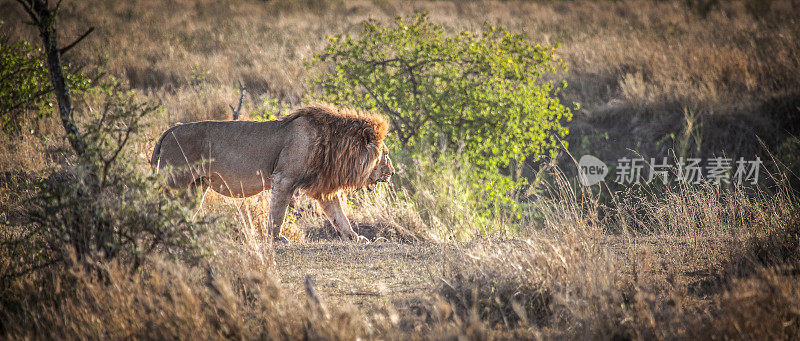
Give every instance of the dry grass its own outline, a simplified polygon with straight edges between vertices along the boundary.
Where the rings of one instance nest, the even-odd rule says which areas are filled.
[[[217,232],[207,236],[205,243],[215,254],[196,262],[169,260],[155,254],[142,269],[132,273],[114,263],[99,263],[100,275],[77,268],[57,267],[19,277],[4,284],[0,298],[2,330],[6,337],[62,338],[127,337],[152,338],[320,338],[325,339],[434,337],[517,338],[599,338],[668,339],[696,337],[753,338],[790,338],[800,331],[798,276],[800,265],[800,200],[792,191],[729,192],[712,187],[682,188],[659,197],[626,193],[614,199],[626,198],[640,205],[623,204],[618,211],[600,210],[594,197],[560,178],[551,195],[540,198],[532,209],[539,213],[535,226],[512,239],[478,238],[469,243],[377,241],[370,245],[344,244],[330,234],[304,240],[301,234],[291,246],[266,244],[250,216],[260,212],[264,199],[236,200],[208,197],[207,208],[245,220],[219,221]],[[388,227],[401,212],[375,204],[351,216],[384,219]],[[301,200],[294,224],[310,224],[311,231],[320,228],[321,218]],[[358,200],[378,202],[388,191],[369,194],[372,199],[353,196]],[[308,278],[314,295],[309,294]]]
[[[115,262],[97,264],[100,274],[79,268],[54,267],[0,282],[0,334],[6,338],[163,338],[397,339],[420,338],[599,338],[670,339],[699,338],[796,338],[800,330],[800,199],[780,177],[775,188],[758,190],[682,187],[655,193],[633,190],[611,194],[601,200],[554,173],[552,183],[519,220],[481,218],[472,209],[456,169],[426,169],[399,155],[398,186],[348,195],[349,215],[361,233],[378,242],[368,245],[342,244],[311,201],[297,197],[285,228],[293,245],[272,245],[263,241],[269,193],[242,200],[208,194],[199,216],[224,216],[203,242],[214,254],[193,263],[155,254],[134,274]],[[686,147],[704,156],[724,153],[730,156],[764,155],[754,137],[757,133],[771,150],[780,145],[789,157],[797,147],[800,82],[800,40],[797,2],[767,1],[721,2],[706,15],[678,1],[579,1],[575,2],[461,1],[166,1],[136,1],[66,1],[60,21],[65,42],[92,25],[98,30],[65,57],[75,65],[91,65],[101,58],[110,73],[128,81],[140,93],[162,102],[167,112],[141,140],[153,142],[163,129],[178,121],[228,118],[240,83],[248,87],[244,113],[254,113],[266,98],[298,106],[309,92],[303,61],[324,46],[328,34],[357,31],[357,23],[366,19],[384,20],[419,9],[430,10],[430,18],[451,28],[477,30],[485,19],[528,34],[533,41],[561,41],[560,53],[570,66],[563,100],[583,104],[571,126],[571,151],[615,159],[629,147],[650,158],[671,149],[670,134],[692,137]],[[21,218],[14,213],[23,207],[32,183],[70,161],[55,121],[41,122],[50,139],[3,137],[0,143],[0,237],[5,242]],[[2,1],[0,15],[12,37],[36,41],[35,31],[19,23],[22,13],[13,1]],[[137,142],[134,146],[145,166],[153,143]],[[687,119],[701,126],[697,131],[684,131]],[[1,258],[0,270],[17,260]]]
[[[522,335],[611,338],[670,339],[702,336],[732,338],[785,338],[796,334],[800,327],[800,315],[790,302],[797,302],[797,271],[800,264],[800,227],[796,222],[800,212],[798,198],[789,192],[745,194],[738,192],[724,192],[710,187],[668,191],[661,197],[625,194],[635,205],[628,204],[600,218],[592,199],[575,199],[572,188],[563,182],[554,201],[541,204],[545,222],[543,228],[532,232],[530,239],[512,242],[485,241],[467,247],[465,253],[452,255],[442,279],[439,292],[453,304],[462,321],[477,321]],[[633,221],[650,232],[634,232]],[[607,233],[615,229],[623,232],[617,234]],[[738,309],[740,304],[754,310]]]

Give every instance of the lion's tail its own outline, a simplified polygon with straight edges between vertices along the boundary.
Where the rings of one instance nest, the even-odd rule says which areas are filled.
[[[161,148],[162,143],[165,137],[173,131],[178,126],[174,126],[165,131],[161,136],[155,145],[150,161],[151,170],[155,173],[158,169],[158,165],[160,160]]]

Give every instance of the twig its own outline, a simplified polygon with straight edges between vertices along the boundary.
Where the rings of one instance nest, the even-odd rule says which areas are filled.
[[[311,277],[307,275],[305,278],[305,286],[306,292],[310,299],[316,306],[319,311],[326,320],[330,317],[324,302],[320,299],[313,287],[313,281]]]
[[[59,54],[62,55],[72,48],[94,31],[95,27],[91,27],[83,34],[73,42],[65,47],[59,49]]]
[[[33,24],[38,25],[39,23],[39,19],[37,15],[33,12],[33,9],[30,4],[27,3],[21,0],[16,0],[23,8],[33,21]]]
[[[374,296],[378,297],[382,296],[382,294],[377,292],[364,292],[354,291],[352,292],[348,292],[344,293],[345,295],[356,296]]]
[[[243,98],[245,95],[246,91],[246,87],[242,87],[241,93],[238,101],[238,105],[236,109],[231,105],[229,105],[229,106],[233,113],[233,120],[238,120],[238,119],[240,112],[242,106]]]

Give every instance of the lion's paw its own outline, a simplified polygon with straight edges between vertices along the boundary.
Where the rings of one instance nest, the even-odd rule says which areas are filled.
[[[281,234],[278,235],[274,237],[274,242],[280,244],[289,244],[290,240],[286,237]]]
[[[341,240],[345,242],[352,242],[356,244],[370,244],[371,242],[368,238],[358,234],[354,232],[350,234],[345,235],[345,234],[341,235]]]

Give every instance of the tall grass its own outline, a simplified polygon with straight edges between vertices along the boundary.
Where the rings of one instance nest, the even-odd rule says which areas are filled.
[[[164,254],[152,254],[139,270],[132,273],[113,261],[99,261],[93,268],[103,269],[100,277],[82,267],[52,267],[15,278],[0,292],[0,330],[7,337],[64,338],[123,337],[168,338],[198,337],[207,338],[404,338],[420,328],[440,337],[467,335],[474,337],[579,337],[651,339],[724,336],[734,338],[790,337],[800,331],[799,297],[797,274],[800,267],[800,199],[792,190],[745,192],[738,187],[732,191],[709,186],[676,188],[661,196],[639,195],[606,212],[591,193],[575,195],[585,190],[557,174],[552,196],[541,197],[532,208],[540,213],[521,239],[477,238],[467,243],[444,244],[440,260],[442,271],[433,277],[434,290],[417,298],[417,313],[428,318],[416,318],[400,303],[387,310],[366,310],[346,305],[329,306],[310,281],[306,293],[296,294],[280,283],[271,261],[275,256],[269,243],[264,243],[253,215],[261,209],[264,199],[237,200],[207,197],[205,213],[228,210],[236,219],[206,237],[205,244],[214,254],[195,262],[168,260]],[[349,198],[361,205],[350,212],[354,221],[385,224],[383,237],[399,241],[408,236],[425,236],[403,232],[415,218],[421,229],[427,221],[416,204],[389,187],[372,193],[357,193]],[[306,202],[299,202],[295,223],[313,218],[314,211],[305,211]],[[320,218],[310,228],[320,228]]]
[[[114,263],[100,264],[107,276],[104,280],[77,269],[33,275],[19,280],[11,287],[4,290],[2,304],[2,332],[5,338],[45,338],[66,339],[105,338],[188,339],[247,338],[296,338],[305,335],[312,338],[345,339],[368,334],[366,325],[355,310],[337,309],[329,316],[323,316],[308,307],[309,302],[287,295],[269,269],[256,257],[247,252],[229,253],[234,250],[218,246],[223,253],[200,264],[191,267],[158,258],[151,259],[146,269],[132,274]]]
[[[800,263],[800,203],[796,194],[784,186],[775,191],[746,192],[741,188],[727,190],[709,186],[676,188],[659,196],[637,195],[601,217],[597,213],[600,208],[590,196],[578,196],[574,193],[586,189],[572,187],[562,178],[556,181],[555,196],[540,201],[536,209],[542,212],[544,225],[532,232],[530,239],[513,243],[486,241],[472,243],[464,253],[452,255],[442,279],[439,291],[454,306],[460,321],[477,321],[490,329],[500,325],[523,334],[580,337],[651,339],[722,336],[736,338],[789,337],[800,331],[800,313],[790,305],[800,300],[795,280]],[[739,303],[751,310],[737,309]]]

